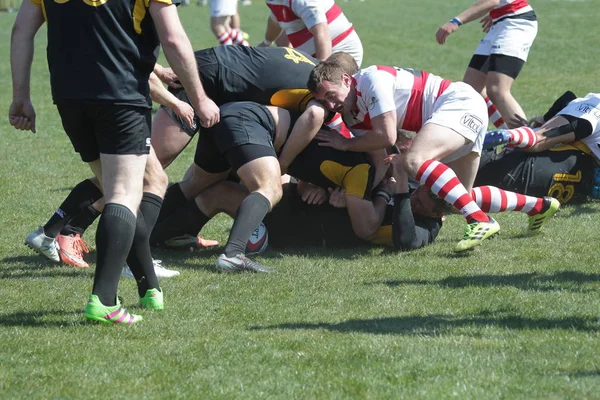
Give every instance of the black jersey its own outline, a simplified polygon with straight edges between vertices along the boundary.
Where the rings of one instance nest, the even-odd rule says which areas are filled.
[[[218,85],[215,89],[204,87],[208,95],[218,104],[237,101],[252,101],[265,105],[272,105],[296,111],[303,111],[312,95],[307,88],[308,77],[318,60],[305,53],[290,48],[276,47],[221,46],[196,52],[196,58],[201,79],[205,86]],[[214,62],[213,57],[216,61],[216,67]]]
[[[557,198],[562,204],[584,201],[591,192],[594,163],[593,157],[585,152],[575,143],[568,145],[562,145],[543,152],[533,153],[516,150],[505,154],[497,154],[492,150],[483,152],[479,169],[473,186],[492,185],[507,190],[536,197],[551,196]]]
[[[159,40],[148,10],[148,2],[144,0],[32,0],[34,4],[41,6],[48,26],[48,40],[47,53],[53,98],[55,103],[70,104],[68,103],[87,104],[101,103],[138,105],[150,108],[148,79],[157,59]],[[170,5],[172,0],[160,0]]]

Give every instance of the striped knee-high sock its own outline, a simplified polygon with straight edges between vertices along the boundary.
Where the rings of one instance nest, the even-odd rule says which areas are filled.
[[[473,187],[472,196],[482,211],[494,213],[508,211],[514,211],[523,212],[530,216],[542,212],[544,199],[525,195],[508,191],[492,186]]]
[[[504,121],[500,113],[497,108],[488,97],[484,97],[488,108],[488,114],[490,122],[497,128],[502,129],[507,129],[507,126]]]
[[[230,32],[231,38],[232,41],[234,45],[250,46],[250,44],[244,39],[243,34],[241,30],[237,28],[232,28]]]
[[[510,147],[515,147],[523,149],[529,148],[533,146],[537,143],[537,136],[535,132],[532,128],[526,127],[521,127],[519,128],[511,129],[507,131],[511,135],[511,139],[509,141],[507,145]]]
[[[229,31],[227,31],[222,34],[218,36],[217,37],[218,42],[219,40],[220,45],[232,45],[233,43],[231,37],[231,35]]]
[[[479,207],[451,169],[442,163],[434,160],[428,160],[422,164],[417,173],[416,178],[421,184],[431,188],[432,192],[459,210],[469,223],[474,222],[486,222],[490,219]]]

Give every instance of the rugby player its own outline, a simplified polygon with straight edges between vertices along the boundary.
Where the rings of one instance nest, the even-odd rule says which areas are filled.
[[[339,63],[323,61],[312,71],[308,85],[316,99],[323,101],[327,109],[341,113],[346,124],[356,136],[347,140],[339,135],[318,135],[321,145],[349,151],[375,151],[393,146],[398,140],[397,129],[403,129],[418,132],[410,148],[402,159],[406,170],[410,177],[431,188],[434,193],[461,211],[467,222],[466,234],[456,247],[458,252],[472,248],[499,231],[499,224],[483,212],[472,199],[470,194],[478,165],[488,119],[485,103],[472,87],[461,82],[453,83],[424,71],[385,66],[372,66],[351,76]]]
[[[505,122],[510,129],[521,125],[518,115],[524,117],[525,113],[510,91],[527,58],[531,47],[537,34],[538,26],[536,15],[527,0],[477,0],[475,3],[439,28],[436,34],[436,39],[439,44],[445,44],[448,36],[454,32],[462,25],[480,18],[485,35],[476,49],[462,80],[474,87],[485,99],[487,103],[489,116],[496,127],[502,127]],[[501,116],[496,116],[498,110]]]
[[[258,46],[270,46],[283,32],[289,40],[289,46],[307,53],[320,60],[325,60],[333,53],[342,51],[351,55],[360,67],[363,56],[363,48],[359,37],[354,28],[334,0],[267,0],[266,3],[270,10],[264,41]]]
[[[48,45],[47,52],[53,99],[57,106],[64,127],[75,149],[101,180],[106,204],[97,231],[98,255],[93,287],[84,311],[85,319],[108,324],[133,324],[142,320],[141,316],[131,314],[122,307],[117,296],[118,281],[126,258],[136,278],[142,307],[160,310],[164,308],[163,295],[152,266],[146,220],[155,218],[160,204],[141,204],[144,168],[150,148],[151,104],[147,82],[155,64],[160,44],[184,86],[188,89],[193,105],[208,118],[207,127],[219,119],[217,107],[205,95],[195,70],[196,66],[190,43],[180,23],[175,6],[170,0],[135,2],[137,13],[130,12],[134,5],[122,2],[85,3],[70,1],[33,0],[22,4],[13,28],[11,42],[11,64],[13,83],[13,101],[9,110],[9,122],[18,129],[35,131],[35,114],[30,98],[30,80],[34,37],[44,21],[48,21]],[[42,248],[45,239],[43,232],[36,239]]]

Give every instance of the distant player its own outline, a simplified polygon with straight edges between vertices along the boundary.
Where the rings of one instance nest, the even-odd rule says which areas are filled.
[[[440,27],[436,35],[436,39],[439,44],[445,44],[448,36],[457,30],[461,25],[483,17],[481,21],[485,35],[476,49],[465,74],[463,81],[474,87],[486,99],[489,115],[496,127],[504,127],[504,122],[510,128],[519,127],[520,123],[518,116],[525,117],[525,113],[511,93],[511,88],[527,59],[530,49],[537,34],[538,26],[536,14],[526,0],[477,0],[474,4]],[[500,116],[496,115],[498,109]]]
[[[210,5],[210,26],[215,36],[221,45],[234,45],[249,46],[249,42],[244,38],[244,34],[239,27],[239,16],[237,12],[237,0],[211,0]]]
[[[342,51],[351,55],[360,67],[363,56],[363,48],[359,37],[352,25],[334,0],[265,0],[270,10],[265,37],[262,46],[269,46],[283,33],[289,41],[289,46],[307,53],[320,60],[326,59],[333,53]]]

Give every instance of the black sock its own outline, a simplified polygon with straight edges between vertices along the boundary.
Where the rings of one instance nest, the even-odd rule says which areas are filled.
[[[63,228],[60,232],[61,235],[74,235],[78,234],[82,236],[87,229],[97,218],[101,213],[94,208],[92,204],[91,206],[86,207],[73,217]]]
[[[157,221],[161,222],[182,206],[188,201],[182,191],[179,183],[175,183],[168,188],[165,195]]]
[[[103,196],[101,191],[91,180],[86,179],[74,187],[55,213],[44,226],[44,233],[50,237],[56,237],[61,230],[68,222],[72,218],[82,209],[92,204]]]
[[[159,215],[163,201],[163,199],[159,196],[149,192],[144,192],[140,205],[140,211],[144,218],[147,230],[150,235],[155,225]]]
[[[143,297],[148,289],[160,288],[154,269],[149,242],[149,236],[144,215],[140,209],[137,217],[134,237],[130,251],[127,257],[127,263],[137,282],[139,296]]]
[[[126,207],[119,204],[110,203],[105,205],[105,207],[99,222],[96,234],[97,262],[92,293],[98,296],[101,302],[106,306],[114,306],[116,303],[116,299],[118,284],[127,256],[131,249],[136,229],[136,216]]]
[[[198,208],[194,198],[173,213],[167,218],[157,223],[154,229],[151,233],[151,237],[150,242],[154,245],[160,244],[171,238],[185,234],[189,234],[195,236],[199,233],[202,228],[211,218],[207,216]]]
[[[253,192],[243,200],[236,214],[235,220],[231,230],[229,238],[226,246],[224,252],[227,257],[232,257],[238,254],[244,254],[250,236],[265,216],[271,209],[270,201],[261,194],[257,192]]]

